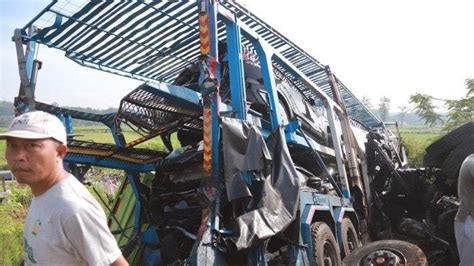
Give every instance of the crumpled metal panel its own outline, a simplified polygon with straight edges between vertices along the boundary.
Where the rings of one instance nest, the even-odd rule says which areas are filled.
[[[234,200],[244,197],[251,197],[247,208],[248,212],[236,218],[236,233],[232,240],[238,250],[248,248],[257,244],[262,240],[267,239],[287,228],[295,218],[298,206],[299,196],[299,187],[298,176],[286,144],[282,128],[272,133],[267,144],[259,130],[245,121],[228,118],[222,118],[222,125],[226,188],[229,200]],[[246,175],[252,179],[247,181]]]

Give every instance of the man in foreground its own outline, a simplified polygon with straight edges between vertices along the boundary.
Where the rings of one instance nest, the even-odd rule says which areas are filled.
[[[101,207],[82,184],[73,176],[63,169],[63,160],[67,151],[67,137],[64,126],[58,118],[50,114],[40,111],[35,111],[20,115],[14,119],[8,131],[0,135],[0,139],[6,139],[6,159],[9,167],[19,183],[27,184],[31,188],[33,199],[26,219],[24,231],[24,261],[26,265],[128,265],[106,223],[106,217]]]
[[[463,162],[460,169],[458,181],[458,196],[460,201],[460,205],[455,220],[455,234],[460,261],[460,265],[470,266],[474,265],[474,154],[470,154]]]

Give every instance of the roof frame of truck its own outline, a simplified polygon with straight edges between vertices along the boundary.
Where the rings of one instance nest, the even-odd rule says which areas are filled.
[[[136,3],[86,1],[82,7],[82,13],[78,15],[72,12],[79,6],[68,6],[68,2],[59,0],[53,2],[22,28],[21,37],[24,44],[32,41],[65,51],[68,58],[81,65],[141,80],[171,83],[184,66],[194,63],[199,54],[198,21],[194,18],[197,11],[196,2],[141,1]],[[220,10],[224,8],[231,12],[250,29],[277,51],[283,59],[289,62],[314,84],[318,86],[324,93],[334,100],[324,65],[305,52],[298,46],[239,4],[233,1],[220,2]],[[350,117],[369,128],[377,126],[381,123],[353,94],[341,81],[337,80],[339,87]],[[306,87],[303,81],[294,79],[306,96],[315,98],[313,89]],[[218,35],[225,41],[225,25],[217,23]],[[127,28],[143,24],[143,30],[126,33]],[[31,25],[37,26],[45,26],[35,33],[27,34]],[[148,44],[156,40],[161,47],[165,45],[166,49],[158,49]],[[149,34],[158,27],[168,29],[160,33]],[[144,8],[156,10],[154,14],[143,14]],[[123,18],[105,14],[112,9]],[[254,50],[249,40],[243,45],[250,50]],[[147,59],[142,58],[146,55]]]

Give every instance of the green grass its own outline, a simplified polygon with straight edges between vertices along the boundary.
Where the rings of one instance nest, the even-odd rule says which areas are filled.
[[[20,265],[23,253],[23,226],[26,216],[28,207],[31,202],[31,193],[29,188],[25,186],[20,186],[15,182],[7,182],[7,186],[11,193],[8,197],[8,202],[4,204],[0,204],[0,265]]]
[[[5,141],[1,141],[0,139],[0,170],[4,170],[8,169],[8,168],[5,156]]]
[[[5,155],[5,141],[1,140],[0,141],[0,170],[4,170],[8,169],[6,160]],[[7,129],[8,128],[0,127],[0,132],[5,132]]]
[[[110,131],[107,127],[103,126],[98,126],[94,127],[84,127],[78,128],[74,130],[75,139],[79,140],[88,141],[93,141],[99,143],[114,143],[113,137]],[[160,138],[155,137],[145,142],[138,144],[135,148],[144,148],[156,150],[165,150],[164,145]],[[142,137],[136,133],[131,130],[124,130],[124,135],[127,143]],[[172,141],[174,147],[179,146],[179,143],[176,137],[176,134],[172,134]]]
[[[433,142],[442,136],[443,132],[439,129],[411,128],[403,129],[402,128],[401,133],[402,139],[406,146],[408,151],[408,158],[411,166],[422,166],[423,161],[423,157],[425,154],[425,148]]]

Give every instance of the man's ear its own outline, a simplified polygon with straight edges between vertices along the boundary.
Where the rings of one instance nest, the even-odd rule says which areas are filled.
[[[58,145],[56,151],[57,149],[58,155],[61,159],[65,159],[64,158],[67,152],[67,146],[61,143],[61,144]]]

